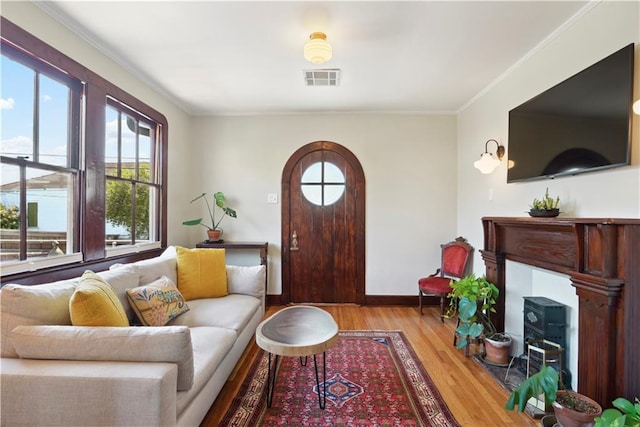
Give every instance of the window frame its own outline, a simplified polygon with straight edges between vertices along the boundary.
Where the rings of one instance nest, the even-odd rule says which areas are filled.
[[[116,182],[131,183],[133,195],[137,186],[146,186],[157,189],[149,195],[159,194],[162,187],[158,164],[159,157],[157,147],[157,139],[161,137],[162,133],[161,125],[157,123],[152,119],[141,114],[119,100],[107,97],[107,108],[113,109],[118,115],[118,121],[122,124],[122,114],[136,121],[136,126],[142,123],[149,126],[151,143],[149,157],[149,181],[142,181],[139,176],[141,163],[138,157],[140,132],[136,136],[136,158],[133,163],[135,164],[135,177],[129,178],[123,176],[122,172],[124,163],[121,150],[122,132],[119,124],[118,135],[118,145],[116,167],[117,171],[115,175],[105,173],[105,192],[108,182]],[[137,243],[138,238],[135,228],[135,211],[137,207],[132,199],[132,221],[134,225],[132,233],[132,243],[123,247],[111,248],[106,245],[107,255],[126,252],[126,246],[139,247],[145,245],[155,246],[155,240],[143,243]],[[157,218],[149,221],[149,240],[159,235],[158,222]],[[149,200],[150,204],[149,209],[153,212],[159,212],[161,202],[159,197],[154,197]]]
[[[129,262],[157,255],[166,246],[167,234],[167,184],[168,124],[165,116],[145,103],[16,25],[4,17],[0,17],[0,37],[3,46],[11,46],[31,60],[45,63],[65,74],[84,83],[84,103],[72,101],[72,114],[82,118],[84,126],[80,132],[80,146],[76,153],[70,153],[70,162],[76,161],[80,165],[79,180],[80,194],[74,204],[79,215],[76,247],[83,255],[81,260],[70,264],[49,266],[33,271],[5,274],[4,268],[0,279],[2,284],[17,281],[24,284],[36,284],[54,279],[58,280],[79,275],[87,268],[102,270],[117,262]],[[104,154],[105,148],[105,110],[108,98],[114,98],[158,124],[157,147],[159,195],[157,218],[159,226],[157,241],[150,245],[133,245],[125,250],[108,253],[105,247],[105,225],[106,221],[105,186],[106,182]]]

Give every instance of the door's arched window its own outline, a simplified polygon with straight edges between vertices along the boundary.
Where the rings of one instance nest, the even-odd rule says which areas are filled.
[[[301,178],[301,187],[304,197],[310,202],[319,206],[327,206],[339,201],[345,190],[345,177],[341,170],[335,165],[329,162],[316,162],[308,167],[304,172]]]

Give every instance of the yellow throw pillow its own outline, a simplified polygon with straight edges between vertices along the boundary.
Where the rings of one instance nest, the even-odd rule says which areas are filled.
[[[134,311],[143,326],[165,326],[170,320],[190,310],[181,294],[174,283],[167,276],[162,276],[161,278],[147,285],[134,288],[126,291],[129,304]]]
[[[177,266],[178,288],[187,301],[195,299],[206,298],[214,298],[228,295],[225,254],[225,249],[212,249],[202,248],[190,249],[176,246],[177,256]]]
[[[83,275],[75,291],[71,297],[69,304],[70,314],[72,325],[77,326],[129,326],[129,322],[122,304],[115,293],[112,287],[98,275],[88,269]]]

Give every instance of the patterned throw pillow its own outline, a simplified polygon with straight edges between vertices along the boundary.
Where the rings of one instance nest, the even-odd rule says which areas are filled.
[[[71,322],[73,326],[129,326],[129,322],[122,304],[116,294],[111,285],[94,272],[87,270],[83,275],[78,285],[69,302],[69,307]]]
[[[164,326],[172,319],[190,310],[182,294],[178,290],[175,284],[165,276],[163,276],[150,284],[126,290],[129,304],[136,314],[142,325],[147,326]]]
[[[177,284],[178,288],[187,301],[194,299],[222,297],[228,295],[228,290],[226,270],[225,249],[218,249],[198,248],[192,249],[180,247],[176,247],[177,253],[177,274],[178,280]]]

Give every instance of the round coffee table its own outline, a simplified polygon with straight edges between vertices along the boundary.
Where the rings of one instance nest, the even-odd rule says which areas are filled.
[[[259,347],[268,352],[267,406],[271,408],[272,396],[275,385],[279,356],[299,356],[302,365],[306,366],[307,356],[313,355],[316,381],[320,409],[324,409],[326,401],[326,350],[337,342],[339,329],[332,316],[327,312],[319,308],[310,306],[291,306],[277,312],[259,324],[256,331],[256,341]],[[321,394],[316,355],[321,352],[323,356],[323,391]],[[272,373],[271,355],[276,355]]]

